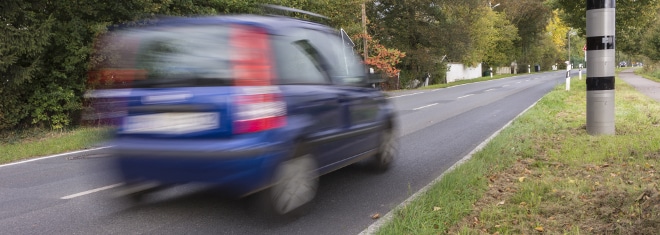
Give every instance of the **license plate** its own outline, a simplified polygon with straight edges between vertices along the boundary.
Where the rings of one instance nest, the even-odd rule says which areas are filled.
[[[219,114],[214,112],[187,112],[183,113],[164,113],[141,115],[127,116],[124,121],[123,130],[124,133],[143,133],[166,134],[183,134],[215,129],[219,127]]]

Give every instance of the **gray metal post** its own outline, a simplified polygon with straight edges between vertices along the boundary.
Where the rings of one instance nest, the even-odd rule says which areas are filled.
[[[589,68],[586,81],[587,89],[587,132],[591,135],[615,135],[615,31],[615,0],[587,0],[586,23],[587,50],[588,52],[587,68]]]

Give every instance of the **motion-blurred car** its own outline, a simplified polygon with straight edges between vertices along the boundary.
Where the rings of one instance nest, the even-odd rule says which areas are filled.
[[[397,153],[395,111],[383,93],[371,87],[363,62],[354,53],[345,33],[315,22],[280,16],[246,15],[225,15],[190,18],[168,18],[137,27],[127,28],[113,32],[104,59],[115,58],[102,71],[118,71],[131,76],[126,102],[127,115],[123,119],[112,142],[119,172],[131,197],[138,198],[149,190],[144,185],[167,186],[191,182],[210,183],[226,195],[238,197],[255,194],[270,212],[281,215],[290,215],[303,210],[315,196],[319,176],[358,162],[380,171],[386,170]]]

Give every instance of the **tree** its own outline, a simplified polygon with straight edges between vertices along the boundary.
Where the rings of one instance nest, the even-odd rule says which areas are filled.
[[[505,13],[496,12],[491,10],[488,10],[481,19],[484,28],[483,30],[488,33],[484,37],[487,42],[483,60],[487,65],[494,66],[507,66],[516,59],[516,50],[514,42],[520,39],[518,35],[518,30],[506,17]]]
[[[571,29],[563,22],[559,16],[559,10],[553,10],[553,16],[549,21],[546,27],[546,31],[549,37],[551,48],[548,48],[547,54],[545,58],[553,58],[553,60],[548,60],[543,62],[544,66],[559,65],[563,65],[567,58],[566,56],[563,57],[562,55],[566,55],[567,47],[567,37]],[[578,43],[574,41],[573,45],[577,45]]]
[[[546,31],[551,35],[552,41],[554,45],[557,49],[561,49],[566,48],[566,37],[570,29],[567,25],[565,25],[559,16],[559,10],[553,10],[553,16],[546,27]]]
[[[643,54],[649,58],[654,61],[660,61],[660,19],[658,19],[647,32],[644,38],[643,43]]]
[[[396,65],[400,63],[402,58],[406,57],[405,53],[393,48],[387,48],[381,44],[375,39],[369,35],[361,33],[354,36],[353,38],[363,40],[367,40],[369,49],[369,57],[364,60],[366,64],[374,67],[378,70],[384,72],[386,76],[391,77],[397,76],[400,70],[396,68]]]
[[[660,6],[660,1],[656,0],[626,0],[624,1],[616,1],[616,49],[627,54],[636,55],[641,53],[643,36],[648,28],[653,24],[657,17]],[[561,10],[560,18],[571,27],[579,30],[579,34],[583,37],[586,33],[586,5],[584,1],[566,0],[554,0],[550,2],[554,5],[553,6]]]
[[[106,31],[106,27],[113,24],[119,24],[161,14],[181,15],[188,14],[213,14],[222,5],[215,1],[208,1],[198,4],[190,0],[164,1],[156,3],[144,0],[109,1],[89,0],[82,4],[76,1],[62,0],[33,0],[29,1],[7,0],[0,5],[0,28],[2,32],[0,36],[0,51],[3,55],[0,61],[0,69],[2,80],[0,107],[0,129],[14,128],[23,125],[46,126],[57,129],[69,125],[75,120],[82,106],[82,96],[85,90],[86,73],[88,68],[93,39]]]
[[[552,16],[552,12],[550,6],[546,5],[544,0],[501,0],[501,5],[495,9],[506,13],[507,18],[518,30],[519,39],[514,43],[518,49],[518,63],[527,64],[538,63],[543,59],[544,51],[542,42],[546,42],[544,33],[546,25]]]
[[[371,20],[371,33],[386,46],[397,48],[406,53],[406,57],[401,61],[403,72],[412,78],[420,78],[430,74],[432,78],[436,78],[434,82],[440,82],[445,75],[446,61],[459,62],[468,65],[475,65],[483,62],[497,66],[507,64],[514,60],[516,55],[514,42],[519,39],[518,30],[507,18],[505,13],[495,12],[482,0],[416,0],[412,1],[392,0],[384,0],[370,4],[368,13]]]
[[[51,30],[55,22],[54,17],[40,13],[41,9],[45,8],[46,4],[40,1],[6,0],[0,6],[0,42],[0,129],[12,127],[18,124],[29,115],[29,110],[24,103],[30,95],[29,91],[25,88],[27,83],[38,77],[42,70],[43,63],[41,59],[48,46],[52,35]]]
[[[438,56],[443,49],[437,45],[441,40],[438,36],[438,31],[442,31],[436,22],[436,12],[433,7],[433,0],[415,0],[411,1],[395,0],[383,0],[385,1],[369,2],[367,5],[367,14],[370,21],[369,34],[380,41],[385,47],[396,48],[404,52],[406,56],[401,63],[404,73],[413,78],[422,77],[429,73],[434,77],[439,77],[443,76],[437,65],[440,59]]]
[[[474,29],[479,23],[486,6],[479,0],[464,1],[454,0],[415,0],[411,1],[395,0],[384,0],[370,3],[368,7],[368,14],[371,21],[370,33],[387,47],[396,48],[406,53],[406,57],[402,61],[403,74],[406,74],[408,79],[421,78],[430,74],[433,79],[432,83],[440,82],[445,77],[446,67],[444,58],[473,65],[482,62],[484,58],[483,53],[489,48],[489,42],[481,36],[493,31],[483,32],[478,29]]]

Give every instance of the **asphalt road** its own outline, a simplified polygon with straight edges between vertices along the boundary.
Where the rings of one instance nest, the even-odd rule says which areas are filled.
[[[114,188],[119,181],[112,174],[103,150],[60,156],[22,163],[0,166],[0,234],[358,234],[374,222],[370,215],[377,213],[383,215],[433,180],[557,85],[564,82],[565,71],[559,71],[526,75],[435,90],[411,90],[391,93],[390,99],[394,102],[399,112],[401,153],[391,170],[383,174],[370,173],[358,167],[351,167],[323,176],[314,207],[310,214],[293,221],[265,221],[246,207],[245,200],[232,200],[221,198],[211,190],[201,185],[185,185],[159,192],[148,198],[146,203],[136,206],[125,205],[113,198]]]
[[[618,78],[619,78],[635,88],[638,91],[642,93],[659,102],[660,102],[660,82],[656,82],[652,80],[647,79],[635,74],[634,72],[635,68],[631,68],[626,70],[622,71],[618,74]]]

